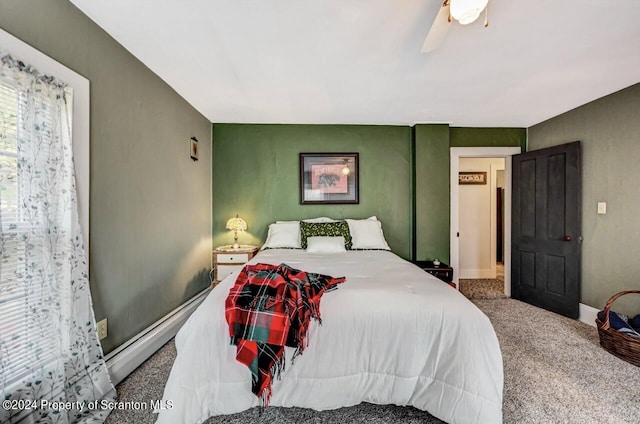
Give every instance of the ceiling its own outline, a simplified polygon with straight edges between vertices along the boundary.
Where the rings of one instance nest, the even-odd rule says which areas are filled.
[[[453,22],[444,43],[434,52],[425,55],[419,51],[442,1],[438,0],[115,0],[108,1],[70,0],[212,122],[254,123],[383,124],[447,123],[454,126],[497,127],[527,127],[640,81],[640,0],[489,0],[489,28],[483,28],[483,18],[466,27]]]

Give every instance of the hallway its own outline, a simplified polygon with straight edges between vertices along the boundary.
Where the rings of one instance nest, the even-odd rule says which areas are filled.
[[[460,279],[460,292],[466,297],[470,299],[498,299],[507,297],[504,293],[504,263],[496,263],[496,279]]]

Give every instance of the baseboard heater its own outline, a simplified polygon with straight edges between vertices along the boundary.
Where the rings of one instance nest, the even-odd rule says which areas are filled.
[[[114,385],[118,384],[172,338],[173,338],[181,327],[210,292],[209,287],[169,313],[159,320],[110,353],[105,357],[106,363],[111,380]]]

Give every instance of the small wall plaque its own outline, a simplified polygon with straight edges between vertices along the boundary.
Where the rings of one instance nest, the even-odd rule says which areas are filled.
[[[462,185],[483,185],[487,184],[487,172],[459,172],[459,184]]]

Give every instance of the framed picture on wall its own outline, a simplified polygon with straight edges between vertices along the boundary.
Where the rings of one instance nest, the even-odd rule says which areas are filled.
[[[468,185],[470,184],[475,185],[483,185],[487,184],[487,172],[481,171],[476,172],[459,172],[459,185]]]
[[[198,142],[197,138],[193,137],[191,137],[190,142],[190,156],[193,161],[197,161],[198,159],[199,154],[198,149]]]
[[[300,204],[359,204],[359,153],[300,153]]]

